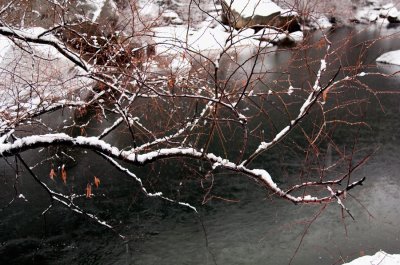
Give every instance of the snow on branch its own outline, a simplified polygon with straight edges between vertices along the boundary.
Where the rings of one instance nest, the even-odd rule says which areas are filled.
[[[80,57],[73,52],[69,50],[59,41],[54,37],[41,34],[46,30],[38,28],[35,28],[34,32],[29,32],[22,30],[14,29],[7,27],[2,26],[0,29],[0,35],[6,36],[12,38],[21,40],[27,42],[49,45],[53,47],[69,60],[84,70],[84,71],[89,72],[91,68],[88,64],[83,61]]]
[[[137,165],[142,166],[155,161],[167,158],[174,158],[183,157],[202,160],[210,162],[213,166],[213,168],[220,167],[224,169],[241,173],[250,177],[266,188],[271,190],[279,196],[289,200],[295,203],[317,203],[328,202],[335,198],[346,191],[338,191],[333,195],[321,198],[310,196],[297,197],[284,192],[277,184],[266,170],[262,169],[250,169],[242,165],[237,164],[214,154],[201,152],[193,148],[163,148],[150,152],[139,154],[133,151],[123,151],[96,137],[87,137],[79,136],[75,138],[62,133],[57,134],[50,134],[30,136],[17,139],[12,143],[4,143],[0,144],[0,156],[9,156],[20,153],[26,150],[41,147],[52,145],[65,145],[75,147],[90,149],[108,157],[122,160]],[[363,179],[350,185],[345,189],[347,190],[361,184],[364,180]],[[116,166],[119,166],[112,160],[108,160]],[[134,178],[140,183],[140,179]],[[122,168],[118,168],[121,170],[127,171]]]
[[[248,159],[243,161],[241,165],[248,165],[252,160],[263,152],[267,150],[280,141],[306,116],[307,112],[319,98],[323,92],[323,91],[336,84],[336,83],[332,84],[333,81],[338,73],[340,69],[338,70],[336,75],[332,78],[330,84],[329,82],[327,86],[323,87],[320,86],[322,73],[326,71],[327,67],[327,63],[326,63],[329,53],[328,53],[331,45],[328,39],[326,39],[328,44],[326,50],[324,58],[320,60],[320,64],[312,90],[309,94],[307,98],[302,105],[296,118],[291,120],[289,124],[276,134],[274,138],[269,142],[261,142],[260,144],[254,153],[250,155]]]
[[[175,203],[189,208],[195,212],[198,213],[196,208],[190,204],[174,200],[164,196],[162,192],[158,192],[152,193],[148,192],[146,188],[145,188],[141,179],[128,169],[128,168],[124,167],[114,159],[102,153],[100,153],[104,158],[120,171],[123,172],[135,180],[139,185],[143,193],[148,197],[156,197],[160,198],[169,202]]]

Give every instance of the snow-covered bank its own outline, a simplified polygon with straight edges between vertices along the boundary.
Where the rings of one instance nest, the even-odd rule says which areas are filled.
[[[12,41],[6,37],[0,35],[0,76],[1,80],[0,85],[0,128],[6,120],[17,116],[21,116],[28,112],[32,113],[48,106],[56,100],[71,98],[72,94],[76,92],[80,94],[92,85],[93,81],[83,76],[84,72],[59,52],[55,47],[44,44],[37,44],[33,43],[27,44],[18,40]],[[21,30],[20,33],[33,38],[46,31],[44,28],[32,28]],[[59,42],[54,36],[49,35],[41,36],[42,39]]]
[[[400,14],[396,7],[395,3],[389,2],[388,3],[377,1],[372,0],[368,1],[366,6],[359,7],[354,19],[355,22],[368,23],[377,23],[381,24],[394,23],[400,23]]]
[[[242,16],[245,18],[259,16],[268,16],[272,14],[278,13],[278,14],[282,12],[283,10],[276,4],[270,0],[252,1],[234,0],[233,2],[230,0],[223,0],[224,3],[233,10],[237,11]]]
[[[182,71],[182,66],[191,68],[190,60],[198,56],[204,56],[213,61],[219,58],[219,54],[233,52],[237,55],[243,51],[250,52],[256,52],[269,47],[282,43],[298,43],[302,41],[304,36],[302,31],[298,31],[291,33],[276,30],[270,28],[266,28],[257,32],[253,29],[249,28],[241,30],[227,29],[220,25],[214,28],[206,26],[200,29],[189,29],[183,25],[153,28],[153,41],[155,44],[156,55],[170,57],[172,61],[169,68],[175,73],[177,58],[185,58],[185,63],[180,65],[179,70]]]
[[[394,50],[396,51],[391,51],[383,54],[376,59],[377,62],[382,63],[397,65],[400,65],[400,50]]]
[[[400,254],[388,254],[381,250],[372,256],[367,255],[356,259],[349,263],[348,263],[342,265],[395,265],[400,264]]]

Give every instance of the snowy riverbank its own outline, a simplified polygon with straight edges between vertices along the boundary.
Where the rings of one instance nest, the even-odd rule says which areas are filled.
[[[383,54],[375,60],[379,63],[391,64],[396,65],[400,65],[400,50],[394,50],[396,51],[391,51]]]
[[[351,262],[342,265],[395,265],[400,264],[400,254],[388,254],[381,250],[375,254],[371,256],[367,255],[356,259]]]

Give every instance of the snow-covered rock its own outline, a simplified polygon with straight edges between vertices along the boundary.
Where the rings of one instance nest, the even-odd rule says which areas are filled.
[[[389,14],[388,18],[387,18],[390,23],[400,23],[400,15],[394,16],[390,16]]]
[[[85,12],[85,16],[91,20],[93,22],[102,22],[109,21],[112,19],[116,19],[117,7],[114,1],[112,0],[84,0],[82,1],[78,1],[75,7],[79,9],[77,10],[84,10]]]
[[[400,13],[396,7],[394,3],[381,4],[386,2],[378,0],[367,0],[365,6],[358,7],[355,16],[349,20],[361,23],[377,23],[381,24],[394,23],[400,23]]]
[[[290,33],[288,37],[290,38],[288,39],[296,43],[301,42],[303,41],[304,37],[304,35],[302,31],[298,31]]]
[[[319,16],[311,20],[310,25],[312,27],[318,29],[327,29],[332,27],[333,26],[332,23],[330,23],[329,19],[324,15],[319,15]]]
[[[356,259],[351,262],[342,265],[396,265],[400,265],[400,255],[398,254],[388,254],[381,250],[372,256],[367,255]]]
[[[380,10],[372,9],[369,7],[365,7],[358,10],[355,16],[355,18],[357,21],[374,22],[378,20],[380,12],[378,11]]]
[[[258,16],[263,17],[276,16],[280,14],[282,10],[279,6],[270,0],[255,0],[257,1],[249,0],[222,0],[223,7],[228,7],[232,11],[236,12],[245,19],[254,17]]]
[[[302,31],[297,31],[290,33],[278,31],[274,29],[269,28],[265,28],[254,34],[253,38],[258,39],[256,40],[268,42],[274,44],[281,44],[283,43],[288,44],[293,43],[297,43],[302,41],[304,37],[304,35]]]
[[[383,54],[376,59],[377,62],[382,63],[398,65],[400,65],[400,50],[394,50],[396,51],[391,51]]]
[[[165,23],[169,24],[180,25],[184,23],[183,21],[175,11],[171,10],[164,10],[163,14],[162,12],[162,16],[163,18]]]
[[[388,22],[393,23],[400,23],[400,13],[393,3],[389,3],[380,7],[379,14],[380,17],[383,18],[387,18]]]
[[[296,19],[297,15],[295,12],[289,12],[283,9],[270,0],[223,0],[222,3],[224,17],[223,21],[238,29],[246,27],[253,27],[272,26],[282,28],[291,31],[296,31],[300,27]]]
[[[393,7],[393,8],[389,10],[387,17],[388,21],[391,23],[400,23],[400,12],[396,9],[398,8]]]

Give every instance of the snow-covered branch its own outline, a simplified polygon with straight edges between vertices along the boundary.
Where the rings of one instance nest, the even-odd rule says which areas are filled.
[[[44,32],[34,32],[32,33],[20,30],[2,26],[0,29],[0,35],[6,36],[12,38],[27,42],[49,45],[55,48],[64,56],[72,62],[83,69],[86,72],[90,71],[91,67],[82,60],[78,55],[73,52],[69,50],[59,41],[55,37],[50,37],[41,34]]]
[[[207,161],[212,164],[214,168],[219,167],[224,169],[241,173],[246,175],[258,182],[261,185],[271,190],[279,196],[287,199],[295,203],[318,203],[327,202],[336,197],[334,195],[320,198],[311,196],[295,197],[283,191],[273,180],[269,173],[263,169],[249,169],[243,165],[239,165],[212,153],[205,153],[192,148],[162,148],[155,151],[144,153],[137,153],[133,150],[129,151],[120,150],[116,147],[109,144],[97,137],[87,137],[79,136],[75,138],[62,133],[60,134],[53,134],[29,136],[17,139],[11,143],[4,143],[0,145],[0,156],[9,156],[20,153],[26,150],[53,145],[63,145],[81,148],[84,148],[98,152],[106,156],[141,166],[151,163],[155,161],[167,158],[176,158],[183,157]],[[357,185],[361,184],[364,180],[363,179],[350,185],[345,189],[350,189]],[[108,159],[121,170],[128,172],[111,159]],[[338,191],[336,195],[341,195],[344,191]],[[140,183],[140,179],[134,178]]]

